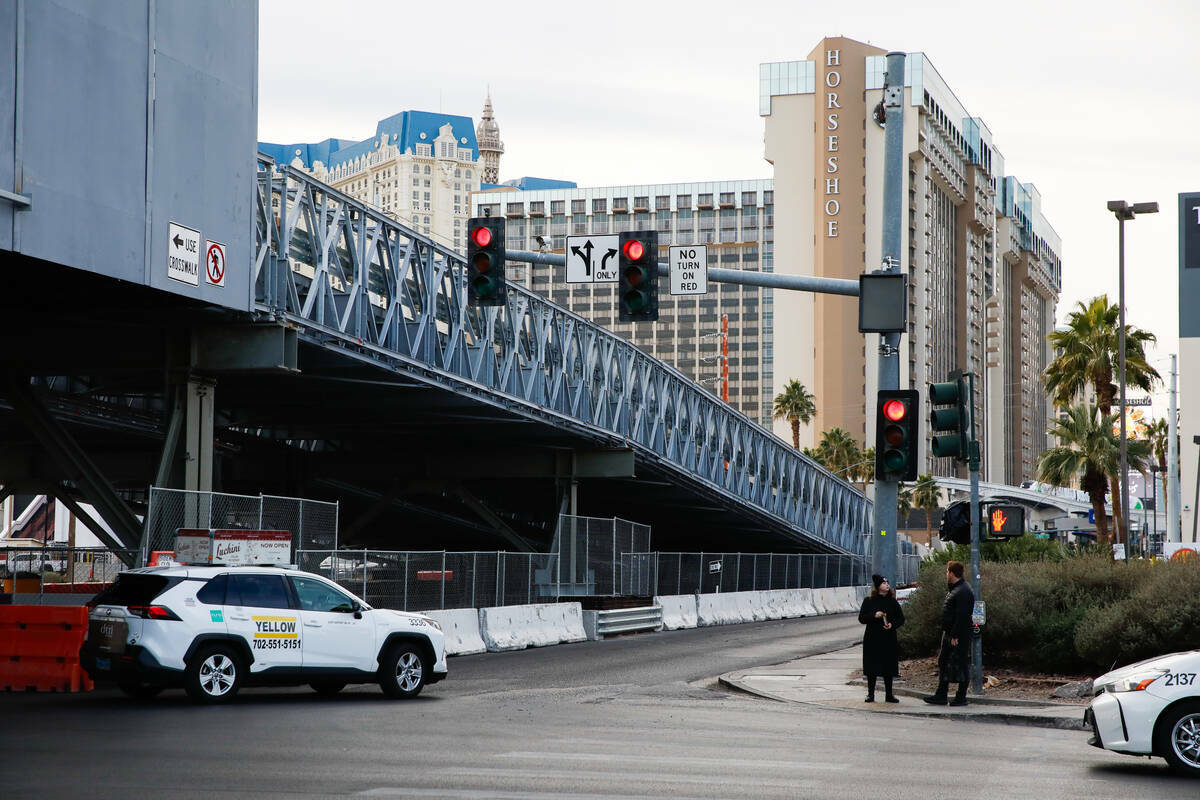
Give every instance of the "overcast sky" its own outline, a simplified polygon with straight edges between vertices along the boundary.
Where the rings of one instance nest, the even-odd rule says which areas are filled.
[[[568,179],[587,186],[772,177],[772,167],[762,159],[763,122],[758,113],[758,66],[761,62],[803,59],[823,37],[841,35],[888,49],[925,52],[968,111],[988,122],[1009,174],[1039,187],[1044,213],[1063,239],[1063,288],[1058,308],[1060,321],[1080,301],[1104,292],[1117,299],[1117,225],[1104,203],[1113,199],[1159,202],[1163,213],[1138,218],[1126,226],[1127,314],[1131,323],[1154,332],[1160,340],[1151,362],[1167,377],[1167,354],[1178,350],[1178,192],[1200,190],[1200,0],[987,3],[766,0],[601,3],[461,1],[451,4],[350,0],[336,4],[306,0],[262,0],[260,20],[260,139],[279,143],[371,137],[378,119],[409,108],[478,117],[489,86],[506,151],[501,163],[501,181],[525,175]],[[1165,394],[1158,393],[1155,411],[1165,412]]]

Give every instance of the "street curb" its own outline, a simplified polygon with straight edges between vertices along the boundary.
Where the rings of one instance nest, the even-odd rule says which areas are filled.
[[[859,710],[870,713],[880,713],[911,718],[957,720],[1018,725],[1064,730],[1087,730],[1082,713],[1074,718],[1051,716],[1040,716],[1005,713],[940,712],[927,710],[921,713],[913,713],[900,710],[875,709],[871,708],[855,709],[812,701],[795,700],[751,687],[741,681],[746,671],[735,671],[719,676],[718,681],[724,686],[751,695],[779,702],[813,706],[836,711],[851,712]]]
[[[1051,707],[1068,708],[1079,708],[1081,712],[1085,706],[1078,706],[1074,704],[1058,703],[1051,701],[1040,702],[1040,701],[993,697],[968,693],[968,700],[973,704],[1037,708]],[[893,686],[893,694],[919,698],[924,698],[929,693],[905,687]],[[848,682],[849,685],[866,687],[866,681],[861,678],[856,678]]]

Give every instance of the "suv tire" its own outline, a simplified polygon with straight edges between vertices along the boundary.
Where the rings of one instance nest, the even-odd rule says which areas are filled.
[[[226,644],[214,644],[199,649],[188,664],[185,674],[185,688],[191,699],[205,703],[217,703],[226,702],[236,695],[242,683],[242,667],[241,660],[233,647]]]
[[[1156,727],[1154,739],[1155,751],[1166,759],[1172,770],[1179,774],[1194,777],[1200,777],[1200,702],[1190,701],[1175,706],[1162,715]]]
[[[389,697],[396,699],[407,699],[417,696],[425,684],[426,668],[423,657],[418,647],[411,642],[399,642],[389,647],[381,660],[378,676],[382,691]]]

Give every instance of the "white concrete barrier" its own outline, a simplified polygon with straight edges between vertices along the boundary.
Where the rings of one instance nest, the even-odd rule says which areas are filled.
[[[441,625],[445,640],[446,655],[466,655],[486,652],[487,648],[480,633],[479,610],[473,609],[458,609],[425,611],[420,613],[437,621]]]
[[[652,602],[662,608],[664,630],[672,630],[694,628],[698,626],[697,605],[697,597],[694,593],[687,595],[663,596],[655,596]]]
[[[732,624],[749,621],[743,618],[743,608],[739,604],[745,601],[739,596],[746,593],[736,592],[723,593],[697,594],[697,611],[698,625],[702,627],[717,625]]]
[[[790,618],[812,616],[817,613],[812,600],[812,589],[796,589],[794,590],[784,590],[779,592],[782,609],[781,618]]]
[[[479,618],[481,638],[489,651],[517,650],[532,646],[543,646],[569,642],[586,641],[586,636],[583,625],[581,604],[577,603],[555,603],[497,607],[480,609]]]

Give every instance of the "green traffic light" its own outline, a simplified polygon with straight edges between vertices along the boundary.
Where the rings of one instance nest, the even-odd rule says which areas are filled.
[[[965,455],[965,449],[963,445],[963,437],[958,435],[932,436],[931,448],[934,456],[939,457],[953,457],[957,458]]]
[[[624,294],[624,302],[631,312],[639,312],[643,311],[648,307],[649,299],[646,293],[638,290],[634,290]]]
[[[884,453],[883,459],[885,468],[890,471],[900,471],[905,468],[907,461],[905,454],[898,450],[889,450]]]
[[[497,288],[497,283],[494,279],[484,275],[479,275],[472,283],[475,293],[479,297],[484,298],[492,296],[495,292]]]

